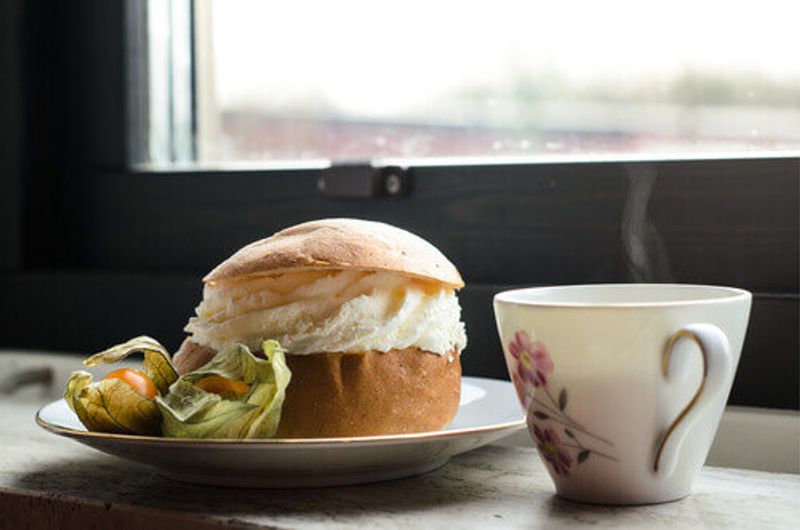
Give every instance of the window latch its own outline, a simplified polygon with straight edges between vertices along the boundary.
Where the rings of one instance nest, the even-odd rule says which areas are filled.
[[[334,165],[322,171],[321,175],[318,181],[318,189],[322,194],[330,197],[347,198],[399,197],[407,195],[411,188],[411,181],[408,169],[397,166],[382,166],[376,167],[369,163],[344,163]]]

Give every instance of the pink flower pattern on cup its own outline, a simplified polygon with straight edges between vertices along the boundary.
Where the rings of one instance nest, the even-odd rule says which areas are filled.
[[[556,431],[552,428],[541,429],[535,425],[533,430],[539,452],[542,456],[551,466],[557,475],[568,476],[573,460],[566,448],[561,446],[561,441]]]
[[[509,352],[517,361],[517,367],[512,378],[523,405],[527,408],[526,389],[529,385],[533,387],[539,387],[547,384],[547,375],[553,371],[553,364],[545,345],[538,341],[533,342],[525,331],[517,331],[508,346]]]
[[[583,464],[593,455],[617,461],[615,457],[597,449],[599,443],[613,448],[613,442],[591,432],[567,413],[568,395],[567,389],[562,387],[556,399],[549,387],[549,376],[554,372],[554,364],[545,345],[539,341],[533,341],[524,330],[514,332],[514,337],[507,345],[508,351],[517,363],[512,371],[512,380],[520,401],[527,412],[527,421],[529,430],[534,437],[540,454],[558,476],[568,477],[574,463]],[[558,429],[564,432],[565,440],[560,437]],[[588,445],[587,438],[594,441]]]

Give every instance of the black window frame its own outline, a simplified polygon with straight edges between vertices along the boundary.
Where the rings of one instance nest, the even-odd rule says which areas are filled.
[[[413,230],[439,246],[461,269],[469,285],[460,294],[471,343],[463,357],[465,374],[506,377],[491,311],[492,294],[518,285],[638,281],[730,284],[752,290],[755,296],[750,328],[730,403],[800,410],[798,325],[800,248],[800,157],[760,155],[734,158],[662,160],[653,159],[470,165],[418,165],[406,169],[411,190],[401,197],[332,197],[318,190],[325,169],[218,171],[209,170],[155,171],[136,169],[130,165],[131,131],[126,9],[124,1],[82,1],[46,6],[14,0],[3,6],[11,43],[5,46],[0,65],[12,73],[0,83],[0,96],[11,113],[0,127],[4,147],[0,237],[7,251],[0,262],[1,314],[7,323],[0,332],[0,347],[48,348],[87,352],[146,331],[177,347],[183,325],[200,296],[200,276],[239,246],[290,224],[317,217],[354,216],[387,221]],[[631,253],[631,244],[647,250],[644,262]]]

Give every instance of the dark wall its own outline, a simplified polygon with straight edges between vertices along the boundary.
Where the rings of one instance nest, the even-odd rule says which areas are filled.
[[[21,189],[22,175],[22,144],[20,136],[23,125],[23,104],[21,68],[22,61],[20,40],[21,30],[21,6],[16,2],[2,2],[0,6],[0,177],[2,184],[0,190],[0,240],[3,250],[0,254],[0,271],[18,268],[22,260],[22,193]]]
[[[464,356],[465,373],[502,377],[506,376],[491,310],[491,297],[497,291],[518,285],[640,281],[727,284],[751,289],[755,295],[751,325],[731,401],[738,404],[799,408],[798,303],[800,164],[798,158],[621,163],[574,163],[456,167],[412,167],[412,193],[402,198],[341,199],[325,196],[316,189],[320,171],[151,173],[130,171],[126,162],[128,139],[123,2],[28,3],[16,0],[2,6],[3,39],[0,96],[4,117],[0,121],[2,178],[0,243],[7,251],[0,261],[0,346],[90,352],[140,333],[152,334],[174,348],[201,294],[200,277],[239,246],[293,223],[325,216],[353,216],[390,222],[415,231],[442,249],[460,268],[468,284],[460,296],[471,343]]]

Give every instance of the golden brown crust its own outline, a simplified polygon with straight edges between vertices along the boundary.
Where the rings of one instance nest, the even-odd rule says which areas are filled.
[[[287,362],[292,374],[276,438],[292,438],[346,437],[420,432],[440,430],[451,422],[459,407],[461,380],[461,368],[458,354],[443,356],[413,348],[383,352],[371,351],[357,354],[323,353],[304,355],[287,355]],[[188,337],[172,360],[180,374],[197,369],[213,357],[214,351],[209,348],[196,345]]]
[[[423,239],[409,232],[387,224],[355,219],[322,219],[301,224],[283,230],[269,237],[245,246],[215,268],[204,278],[204,282],[216,282],[244,276],[264,274],[278,274],[299,269],[333,269],[366,270],[397,272],[413,277],[439,282],[453,288],[463,287],[464,283],[455,266],[435,247]]]
[[[191,337],[187,337],[172,358],[172,363],[177,373],[181,375],[191,372],[210,362],[217,352],[211,348],[200,345],[192,341]]]
[[[445,427],[451,422],[459,407],[461,379],[461,368],[458,355],[441,356],[414,348],[384,352],[371,351],[360,354],[343,354],[329,353],[286,356],[292,375],[276,438],[308,438],[364,436],[435,431]]]

